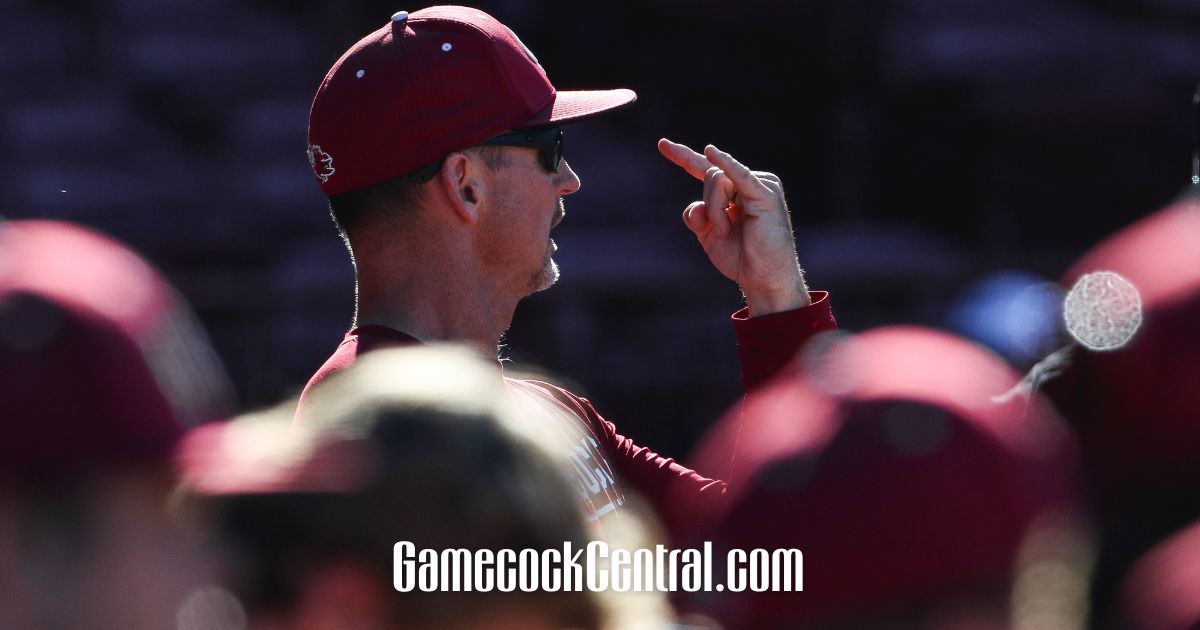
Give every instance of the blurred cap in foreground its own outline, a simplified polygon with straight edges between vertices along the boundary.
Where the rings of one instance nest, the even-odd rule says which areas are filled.
[[[831,623],[868,627],[926,627],[927,623],[951,623],[944,615],[968,615],[1005,627],[1008,618],[1037,622],[1029,627],[1078,627],[1085,608],[1087,545],[1074,503],[1074,450],[1067,431],[1039,396],[998,398],[1021,379],[1000,360],[970,343],[943,333],[912,327],[892,327],[810,345],[801,373],[753,395],[729,413],[699,447],[699,461],[719,457],[720,449],[737,441],[728,511],[713,530],[722,548],[798,548],[804,553],[804,592],[721,594],[700,605],[732,627],[773,627],[777,624],[818,627]]]
[[[89,229],[63,222],[30,220],[0,223],[0,407],[5,411],[0,418],[0,480],[44,480],[79,474],[98,467],[169,460],[170,453],[186,425],[218,416],[230,394],[217,358],[181,300],[157,272],[128,247]]]
[[[398,593],[393,590],[393,545],[405,540],[419,549],[561,549],[566,541],[581,549],[591,538],[564,468],[513,406],[498,368],[463,348],[422,347],[377,350],[323,383],[304,411],[304,423],[291,426],[293,403],[285,403],[275,410],[198,428],[184,439],[179,461],[186,489],[216,516],[227,545],[241,566],[231,590],[242,599],[251,621],[269,620],[281,627],[302,627],[316,619],[377,623],[384,627],[472,627],[487,620],[497,627],[600,627],[599,607],[592,594],[571,592],[462,593],[450,591]]]
[[[187,425],[218,414],[228,390],[217,359],[180,299],[155,270],[129,248],[81,226],[51,221],[0,222],[0,628],[110,629],[171,627],[188,594],[206,581],[208,565],[166,504],[175,483],[170,459]]]

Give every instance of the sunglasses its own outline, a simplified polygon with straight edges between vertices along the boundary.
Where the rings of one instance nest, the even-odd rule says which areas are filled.
[[[562,157],[562,151],[563,133],[560,127],[554,126],[531,130],[517,131],[497,136],[479,143],[479,146],[510,146],[534,148],[538,150],[540,164],[550,173],[557,173]]]
[[[539,163],[550,173],[557,173],[562,157],[563,132],[559,126],[553,126],[529,130],[517,131],[499,135],[481,142],[477,146],[509,146],[533,148],[538,149]],[[409,182],[422,183],[429,181],[441,169],[444,158],[414,171],[408,175]]]

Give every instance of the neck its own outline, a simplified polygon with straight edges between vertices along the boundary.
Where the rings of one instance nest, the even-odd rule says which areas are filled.
[[[500,338],[511,322],[518,299],[494,286],[476,265],[470,253],[432,238],[416,243],[394,244],[376,255],[360,256],[358,263],[357,325],[382,325],[404,332],[425,343],[444,342],[469,344],[488,356],[494,356]]]

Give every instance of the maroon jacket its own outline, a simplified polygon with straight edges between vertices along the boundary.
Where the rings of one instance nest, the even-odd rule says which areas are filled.
[[[685,511],[714,509],[722,504],[726,483],[704,476],[633,442],[618,432],[612,422],[605,420],[587,400],[548,382],[506,378],[506,383],[516,405],[546,421],[548,429],[560,433],[573,448],[566,455],[575,472],[576,488],[591,520],[616,512],[625,504],[625,483],[659,507],[668,496],[675,502],[684,496]],[[798,349],[816,333],[837,328],[826,292],[813,292],[810,307],[750,319],[746,308],[732,315],[742,363],[742,384],[748,391],[768,380],[792,360]],[[405,333],[382,326],[366,325],[350,330],[333,354],[308,382],[298,404],[302,410],[311,390],[330,375],[353,364],[358,355],[380,348],[420,343]],[[662,515],[671,532],[689,518],[675,509]]]

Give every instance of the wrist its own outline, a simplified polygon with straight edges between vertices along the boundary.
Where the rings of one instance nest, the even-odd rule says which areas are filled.
[[[810,305],[811,301],[806,284],[802,277],[782,288],[767,290],[743,290],[750,317],[755,317],[802,308]]]

